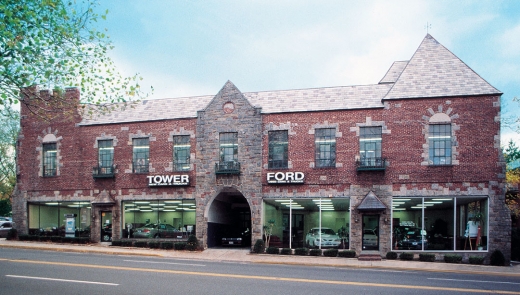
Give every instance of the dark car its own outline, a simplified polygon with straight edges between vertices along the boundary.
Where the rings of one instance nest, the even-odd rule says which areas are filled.
[[[182,236],[182,232],[181,232],[176,228],[169,224],[159,224],[147,224],[142,227],[135,229],[133,236],[135,238],[176,238]]]
[[[423,246],[421,245],[424,245],[424,249],[426,249],[428,245],[427,242],[425,235],[422,235],[420,229],[408,229],[410,230],[404,232],[402,238],[398,243],[399,250],[400,249],[417,250],[421,250]]]
[[[8,221],[0,221],[0,238],[6,238],[9,230],[11,230],[12,226],[12,222]]]
[[[223,238],[222,239],[222,246],[247,246],[250,244],[251,238],[251,234],[249,228],[246,229],[241,231],[237,231],[225,234]]]
[[[102,232],[102,240],[106,242],[111,241],[112,239],[112,224],[107,224],[103,227]]]

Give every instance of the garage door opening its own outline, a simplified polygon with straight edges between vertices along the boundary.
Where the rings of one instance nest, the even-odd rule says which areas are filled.
[[[235,190],[231,191],[221,192],[212,202],[208,212],[208,238],[207,242],[209,247],[251,247],[251,212],[249,204],[242,194]]]

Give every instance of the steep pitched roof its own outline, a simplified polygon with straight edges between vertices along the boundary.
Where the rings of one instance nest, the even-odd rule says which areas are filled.
[[[392,88],[383,99],[394,99],[450,96],[460,96],[494,94],[501,94],[501,92],[492,86],[470,68],[456,56],[437,41],[431,35],[427,34],[417,50],[400,75]]]
[[[361,202],[357,207],[357,210],[362,211],[379,211],[387,209],[387,206],[381,202],[381,200],[371,191],[370,191]]]
[[[410,61],[395,61],[387,72],[383,78],[379,83],[380,84],[391,83],[395,83],[408,63]]]

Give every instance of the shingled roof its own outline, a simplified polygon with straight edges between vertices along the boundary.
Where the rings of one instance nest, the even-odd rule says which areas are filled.
[[[255,107],[260,107],[262,114],[360,109],[383,108],[383,100],[440,97],[480,95],[500,95],[501,92],[489,84],[452,53],[434,39],[431,35],[427,34],[417,50],[409,61],[398,61],[394,62],[379,84],[355,86],[346,86],[255,92],[243,92],[244,97]],[[80,125],[91,125],[190,118],[197,118],[197,111],[205,109],[215,95],[145,100],[123,109],[117,109],[108,113],[95,112],[95,116],[84,116]],[[95,105],[88,108],[96,108]]]
[[[383,99],[421,98],[428,97],[461,96],[503,94],[491,85],[477,74],[456,56],[437,41],[431,35],[427,34],[423,40],[419,47],[405,67],[392,88]]]

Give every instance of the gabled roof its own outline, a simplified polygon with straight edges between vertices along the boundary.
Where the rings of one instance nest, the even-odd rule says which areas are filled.
[[[286,90],[254,92],[243,92],[243,96],[252,106],[261,108],[261,114],[342,110],[384,108],[383,100],[480,95],[500,95],[501,92],[489,84],[452,53],[434,39],[431,35],[427,34],[417,50],[409,61],[398,61],[394,62],[379,84],[355,86],[347,86]],[[217,95],[145,100],[134,104],[130,107],[115,110],[106,114],[95,112],[96,116],[90,117],[86,114],[79,125],[91,125],[194,118],[197,118],[197,111],[203,110],[225,90],[240,92],[229,80]],[[90,104],[86,110],[97,107]]]
[[[431,35],[427,34],[423,40],[419,47],[405,67],[390,91],[383,99],[422,98],[427,97],[460,96],[495,94],[503,94],[491,85],[477,74],[456,56],[437,41]]]
[[[381,211],[387,209],[387,206],[383,204],[379,198],[371,191],[370,191],[361,202],[357,207],[357,210],[362,211]]]

